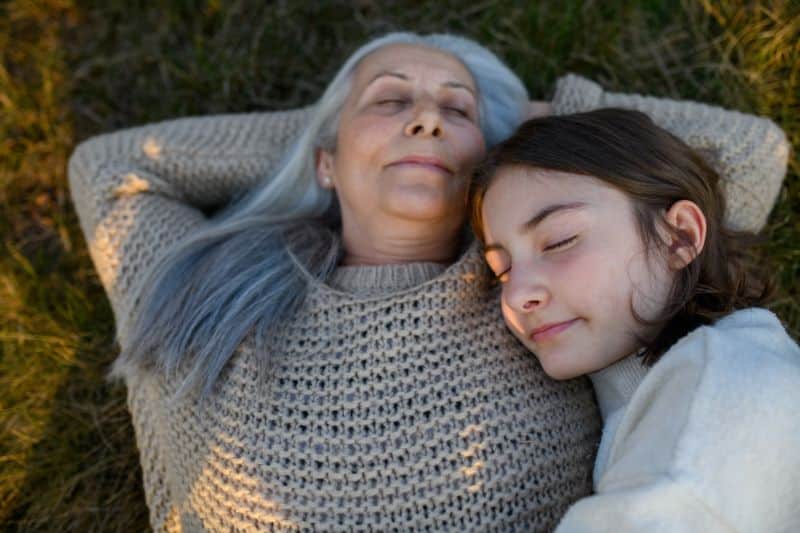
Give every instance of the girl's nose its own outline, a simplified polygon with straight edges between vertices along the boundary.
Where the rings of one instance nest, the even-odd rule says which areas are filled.
[[[405,127],[405,134],[409,136],[426,137],[433,137],[437,138],[442,137],[443,133],[441,117],[439,110],[429,106],[421,106],[414,114]]]
[[[549,303],[550,297],[550,292],[545,285],[540,280],[522,279],[517,282],[509,281],[503,286],[504,290],[504,296],[509,306],[518,312],[527,313],[535,311],[544,307]]]

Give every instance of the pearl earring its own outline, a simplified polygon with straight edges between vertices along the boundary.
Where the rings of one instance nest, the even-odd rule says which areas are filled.
[[[325,187],[330,187],[332,183],[332,180],[330,176],[324,176],[323,179],[323,183]]]

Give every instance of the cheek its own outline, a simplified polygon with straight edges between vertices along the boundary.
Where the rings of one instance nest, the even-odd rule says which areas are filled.
[[[506,304],[504,296],[501,300],[501,309],[504,321],[512,334],[524,344],[527,345],[528,341],[524,336],[524,328],[519,316],[515,313],[511,307]]]
[[[337,141],[337,154],[341,156],[343,166],[357,166],[359,162],[364,162],[372,155],[390,145],[393,140],[393,133],[397,128],[390,119],[383,117],[365,117],[350,119],[346,125],[340,125]]]
[[[509,327],[513,331],[521,331],[521,324],[519,320],[513,310],[512,307],[507,304],[506,299],[504,291],[501,297],[501,309],[503,317],[505,322]]]
[[[633,286],[632,295],[635,311],[646,319],[655,319],[665,308],[671,291],[674,278],[665,263],[654,260],[646,265],[637,265],[637,270],[630,275],[636,280]]]
[[[477,164],[483,157],[486,152],[485,142],[482,134],[477,126],[473,126],[464,128],[455,132],[453,136],[454,138],[455,150],[459,159],[464,167],[470,168]]]
[[[619,261],[612,256],[599,250],[585,250],[580,255],[573,256],[567,260],[550,265],[550,278],[553,282],[555,300],[563,299],[569,304],[576,307],[575,311],[591,314],[598,318],[598,312],[614,314],[623,304],[627,310],[628,302],[624,270],[620,266]]]

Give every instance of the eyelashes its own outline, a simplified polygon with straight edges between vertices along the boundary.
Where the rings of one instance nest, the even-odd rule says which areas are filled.
[[[395,98],[393,99],[383,99],[376,102],[377,105],[384,108],[401,109],[405,107],[408,103],[408,100]]]
[[[444,110],[450,112],[455,113],[455,114],[464,118],[469,118],[469,117],[468,113],[464,110],[459,108],[453,107],[445,107]]]
[[[408,107],[411,103],[410,99],[398,98],[384,98],[375,102],[376,105],[382,108],[399,111]],[[441,105],[440,107],[444,112],[455,115],[461,118],[471,119],[471,113],[465,108],[452,105]]]
[[[560,249],[565,247],[570,244],[576,240],[578,236],[575,235],[565,239],[557,242],[548,246],[544,247],[544,251],[551,251]]]
[[[578,239],[579,235],[574,235],[567,238],[546,246],[541,250],[544,252],[557,252],[569,248]],[[500,283],[504,283],[507,281],[508,275],[511,270],[511,266],[501,272],[495,274],[492,270],[494,280]]]

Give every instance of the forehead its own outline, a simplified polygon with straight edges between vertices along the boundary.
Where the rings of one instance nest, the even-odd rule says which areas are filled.
[[[484,212],[491,214],[496,211],[498,205],[525,205],[533,208],[539,205],[543,205],[581,191],[580,178],[576,179],[571,175],[566,173],[514,165],[516,166],[504,166],[498,169],[485,195],[484,202]]]
[[[438,83],[450,81],[456,81],[475,89],[475,83],[470,73],[460,60],[448,52],[426,46],[411,44],[395,44],[383,47],[365,57],[359,64],[356,70],[354,79],[356,87],[362,87],[367,84],[382,72],[394,72],[403,74],[412,79],[428,79]]]
[[[493,228],[503,227],[516,228],[538,211],[553,205],[577,202],[585,203],[594,211],[625,213],[630,202],[624,193],[597,178],[589,176],[557,171],[516,166],[500,167],[485,195],[482,207],[482,213],[488,235]]]

